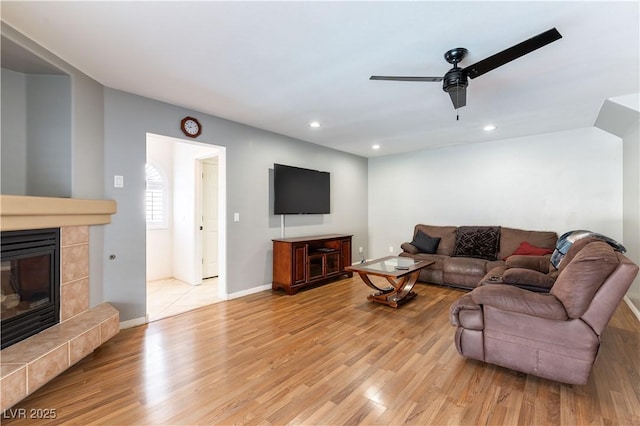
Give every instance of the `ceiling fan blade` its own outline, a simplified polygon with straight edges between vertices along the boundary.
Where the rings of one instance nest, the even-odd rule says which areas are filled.
[[[452,90],[448,92],[449,94],[454,107],[454,109],[458,109],[462,107],[466,106],[466,87],[464,88],[460,88],[457,90]]]
[[[473,79],[516,59],[555,41],[563,37],[555,27],[520,43],[484,59],[463,69],[469,78]]]
[[[443,77],[410,77],[388,76],[371,76],[369,80],[382,80],[403,81],[407,81],[428,82],[439,82],[443,81]]]

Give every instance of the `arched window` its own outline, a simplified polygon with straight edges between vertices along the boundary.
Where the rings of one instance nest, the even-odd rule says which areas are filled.
[[[146,177],[146,222],[148,228],[163,228],[167,227],[167,201],[166,180],[157,168],[148,163],[145,165]]]

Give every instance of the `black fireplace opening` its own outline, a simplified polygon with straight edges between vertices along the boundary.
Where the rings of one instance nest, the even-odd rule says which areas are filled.
[[[1,277],[0,286],[1,290],[0,303],[1,349],[6,348],[60,322],[60,232],[59,228],[36,230],[10,231],[1,231],[0,238],[1,262],[0,267]]]

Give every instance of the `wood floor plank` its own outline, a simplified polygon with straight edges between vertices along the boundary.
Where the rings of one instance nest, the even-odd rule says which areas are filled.
[[[293,296],[269,290],[123,331],[90,355],[13,408],[25,410],[55,408],[57,420],[40,420],[34,424],[139,424],[149,425],[182,424],[242,424],[247,425],[310,424],[390,424],[607,425],[640,424],[640,322],[623,302],[602,335],[602,348],[587,385],[569,386],[458,356],[453,340],[455,329],[449,323],[449,307],[464,291],[423,284],[416,285],[417,298],[397,309],[366,301],[370,290],[356,277],[303,291]],[[33,424],[32,419],[7,418],[6,412],[2,425]]]

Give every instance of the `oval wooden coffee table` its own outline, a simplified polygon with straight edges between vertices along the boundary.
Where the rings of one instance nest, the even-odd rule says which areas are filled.
[[[345,270],[355,272],[359,274],[364,283],[377,292],[366,297],[368,300],[384,304],[396,308],[400,305],[414,298],[417,295],[412,290],[418,278],[421,269],[435,263],[434,261],[419,260],[415,260],[411,258],[394,256],[389,256],[382,258],[359,264],[346,267]],[[369,276],[380,276],[385,278],[392,285],[389,287],[380,287],[372,282]]]

